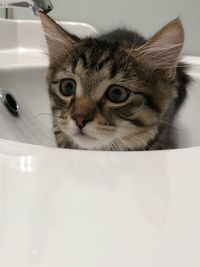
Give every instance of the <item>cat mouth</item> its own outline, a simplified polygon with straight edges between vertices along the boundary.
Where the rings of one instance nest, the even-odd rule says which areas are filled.
[[[83,140],[95,140],[96,142],[97,139],[87,134],[82,131],[78,131],[80,132],[77,132],[74,136],[79,138]]]

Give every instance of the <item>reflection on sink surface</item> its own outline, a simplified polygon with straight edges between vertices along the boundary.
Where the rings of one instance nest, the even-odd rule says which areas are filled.
[[[100,266],[109,267],[113,266],[118,267],[178,267],[200,267],[199,253],[200,233],[199,229],[200,221],[199,200],[200,202],[199,162],[200,152],[199,148],[168,151],[142,152],[108,152],[80,151],[40,147],[0,140],[0,267],[33,267],[55,267],[60,266],[81,267],[85,266],[89,267]]]

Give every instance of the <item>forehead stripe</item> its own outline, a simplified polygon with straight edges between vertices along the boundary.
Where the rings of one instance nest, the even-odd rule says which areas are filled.
[[[87,59],[85,53],[81,53],[79,57],[79,61],[81,59],[83,63],[83,67],[86,67],[87,65]],[[78,60],[78,62],[77,65],[79,62]]]

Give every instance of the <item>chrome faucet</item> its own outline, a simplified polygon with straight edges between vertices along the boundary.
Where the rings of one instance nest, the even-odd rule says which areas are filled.
[[[32,0],[33,4],[33,10],[35,14],[39,11],[40,11],[46,14],[53,10],[53,5],[51,1],[49,0]]]
[[[11,8],[23,7],[26,8],[32,8],[35,15],[36,13],[36,16],[38,11],[42,12],[46,14],[53,10],[53,5],[51,1],[52,0],[26,0],[22,1],[18,0],[0,0],[0,7]]]

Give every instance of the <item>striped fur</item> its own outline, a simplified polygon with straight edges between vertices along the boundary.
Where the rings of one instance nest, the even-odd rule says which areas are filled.
[[[174,117],[186,98],[186,88],[190,80],[186,72],[186,65],[177,62],[183,43],[183,31],[180,21],[176,20],[170,23],[148,41],[137,33],[125,30],[118,30],[95,37],[80,39],[62,30],[52,19],[41,13],[41,19],[46,33],[49,50],[50,63],[48,76],[49,94],[51,102],[56,140],[59,147],[66,148],[101,150],[146,150],[167,149],[175,146],[175,137],[172,130],[174,121]],[[122,103],[113,103],[107,99],[107,90],[113,85],[118,85],[130,91],[129,97]],[[69,78],[76,81],[76,94],[69,97],[62,95],[60,88],[62,81]],[[73,118],[74,114],[87,118],[90,116],[90,120],[80,131]]]

